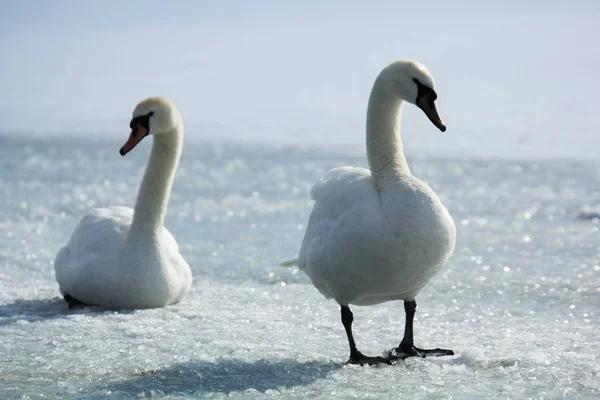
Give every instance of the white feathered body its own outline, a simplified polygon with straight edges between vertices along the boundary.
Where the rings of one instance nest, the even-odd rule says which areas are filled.
[[[132,133],[120,152],[123,156],[146,136],[153,136],[152,151],[138,193],[135,209],[120,207],[98,208],[91,211],[80,221],[67,244],[57,254],[55,261],[55,273],[61,294],[70,296],[82,303],[114,309],[130,309],[162,307],[179,302],[190,288],[192,280],[190,267],[181,255],[175,239],[164,226],[164,221],[171,189],[182,149],[183,127],[181,116],[171,101],[163,97],[149,97],[138,104],[134,110],[131,125]]]
[[[298,265],[310,278],[315,287],[327,298],[334,298],[340,305],[371,305],[394,300],[413,300],[421,290],[440,270],[452,254],[455,245],[456,231],[453,220],[434,192],[423,182],[409,174],[396,176],[386,180],[383,189],[377,190],[369,170],[364,168],[342,167],[327,172],[312,188],[311,197],[315,201],[298,259]]]
[[[150,240],[154,243],[141,243],[131,246],[125,246],[133,217],[132,208],[118,207],[92,209],[78,224],[69,241],[58,253],[55,260],[55,272],[61,294],[67,294],[86,304],[97,305],[112,309],[128,309],[155,308],[177,303],[189,289],[191,284],[191,269],[179,252],[178,245],[169,231],[164,227],[156,233],[157,237],[144,238],[139,240]]]

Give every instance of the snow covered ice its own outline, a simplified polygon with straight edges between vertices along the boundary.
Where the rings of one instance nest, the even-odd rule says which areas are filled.
[[[167,222],[194,274],[194,283],[188,296],[180,304],[162,309],[125,312],[86,309],[69,311],[58,293],[52,263],[56,252],[66,241],[82,215],[91,207],[120,204],[132,207],[150,146],[147,142],[123,159],[118,154],[120,138],[93,142],[88,139],[58,138],[28,140],[4,137],[0,141],[0,178],[4,195],[0,200],[0,397],[85,399],[157,397],[168,398],[441,398],[550,398],[591,399],[600,396],[600,349],[598,312],[600,301],[600,220],[579,216],[586,206],[597,204],[600,198],[600,166],[588,161],[515,161],[428,157],[407,153],[414,174],[429,183],[450,211],[458,228],[457,248],[450,262],[419,296],[415,327],[416,345],[452,348],[456,356],[430,359],[409,359],[392,366],[364,367],[343,365],[348,357],[348,346],[336,303],[323,298],[300,271],[276,266],[297,254],[311,205],[308,189],[327,169],[341,165],[366,165],[363,153],[308,148],[186,142],[169,207]],[[354,307],[354,331],[360,350],[375,356],[398,344],[403,332],[404,313],[401,301],[370,307]]]
[[[579,218],[584,219],[600,219],[600,205],[592,206],[586,205],[584,206],[583,206],[580,213],[579,214]]]

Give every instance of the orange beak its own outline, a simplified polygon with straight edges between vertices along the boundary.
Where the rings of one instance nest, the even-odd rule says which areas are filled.
[[[434,125],[443,132],[446,130],[446,127],[439,115],[436,108],[434,101],[430,101],[430,94],[424,94],[418,99],[417,103],[418,107],[422,109],[423,111]]]
[[[123,156],[133,149],[142,139],[148,135],[148,130],[139,123],[137,123],[135,127],[132,131],[128,139],[124,145],[120,149],[119,153]]]

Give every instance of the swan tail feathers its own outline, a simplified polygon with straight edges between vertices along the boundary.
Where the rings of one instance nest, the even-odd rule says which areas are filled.
[[[288,267],[297,266],[299,262],[299,259],[297,258],[295,259],[290,260],[280,263],[279,265],[283,267]]]

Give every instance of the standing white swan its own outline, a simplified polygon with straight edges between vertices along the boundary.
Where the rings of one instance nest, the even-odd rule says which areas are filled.
[[[181,116],[173,103],[164,97],[148,97],[135,107],[130,125],[131,129],[130,137],[120,150],[120,154],[124,155],[136,146],[146,136],[155,135],[150,158],[138,193],[135,209],[118,206],[91,210],[79,223],[66,246],[59,251],[55,260],[55,272],[60,291],[71,308],[75,305],[92,305],[115,309],[134,309],[162,307],[179,302],[190,288],[192,279],[190,267],[181,255],[175,239],[163,225],[173,180],[179,161],[182,148],[183,128]]]
[[[350,345],[350,363],[365,364],[388,363],[394,359],[403,359],[410,356],[453,355],[453,351],[444,349],[425,350],[415,347],[413,341],[413,319],[416,307],[415,297],[437,273],[451,256],[455,245],[456,231],[454,223],[447,210],[429,186],[411,174],[403,152],[399,129],[401,107],[404,100],[421,108],[434,125],[443,132],[447,129],[439,116],[434,103],[437,97],[433,87],[433,79],[426,67],[416,61],[402,60],[393,63],[381,71],[372,88],[367,110],[367,152],[370,169],[347,167],[336,168],[326,173],[312,188],[311,196],[315,201],[298,259],[285,262],[282,266],[298,265],[310,278],[315,287],[327,298],[333,298],[341,305],[341,317]],[[351,328],[353,317],[349,305],[372,305],[393,300],[404,300],[406,323],[403,340],[397,348],[391,350],[387,358],[366,356],[357,350]]]

